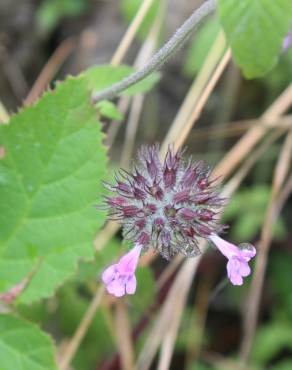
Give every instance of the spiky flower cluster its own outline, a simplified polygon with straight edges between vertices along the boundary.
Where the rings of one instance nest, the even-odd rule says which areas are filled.
[[[169,147],[164,162],[159,160],[159,146],[142,147],[138,154],[138,160],[131,172],[122,171],[116,179],[116,184],[107,186],[115,195],[106,198],[106,202],[110,210],[110,217],[120,222],[123,226],[123,234],[125,238],[133,240],[136,245],[141,245],[145,251],[150,246],[156,249],[167,259],[180,252],[186,256],[191,257],[200,253],[198,246],[199,238],[206,238],[221,231],[223,227],[219,224],[216,216],[224,203],[224,199],[220,198],[218,191],[218,181],[210,179],[211,171],[202,161],[184,160],[182,151],[175,152]]]

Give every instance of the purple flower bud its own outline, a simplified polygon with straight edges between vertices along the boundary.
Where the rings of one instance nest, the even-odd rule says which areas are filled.
[[[155,183],[154,182],[153,186],[148,187],[149,193],[157,200],[162,200],[163,196],[163,192],[162,188]]]
[[[187,221],[191,221],[192,220],[196,217],[197,217],[197,212],[192,210],[188,208],[183,208],[179,211],[182,218]]]
[[[131,189],[130,185],[123,183],[119,181],[116,186],[115,189],[116,187],[117,192],[121,194],[121,195],[126,194],[130,194],[132,193],[132,189]]]
[[[106,196],[106,201],[109,206],[113,208],[115,207],[122,206],[126,204],[127,204],[127,200],[124,198],[120,196],[116,196],[118,197],[111,197],[113,198],[107,197]]]
[[[163,168],[163,179],[165,187],[166,188],[170,188],[174,186],[175,186],[177,177],[177,172],[181,158],[181,151],[179,151],[175,154],[170,150],[168,150],[165,160]]]
[[[145,168],[150,176],[151,179],[154,180],[159,177],[161,176],[161,164],[159,158],[158,151],[158,147],[156,144],[155,146],[149,147],[142,147],[140,151],[138,156],[142,164],[144,164]]]
[[[198,182],[198,187],[201,189],[199,190],[204,190],[209,186],[209,182],[208,179],[204,178],[200,179]]]
[[[161,218],[157,218],[155,219],[154,219],[153,223],[155,227],[160,228],[162,228],[164,225],[164,220]]]
[[[138,168],[136,168],[134,169],[132,174],[129,174],[133,179],[137,186],[143,186],[143,187],[147,185],[147,181],[145,177],[136,169]]]
[[[155,204],[152,204],[148,203],[150,204],[145,204],[144,211],[145,214],[148,215],[155,214],[155,213],[157,210],[157,208]]]
[[[139,200],[144,200],[147,196],[147,194],[145,193],[146,192],[136,187],[133,187],[133,197]]]
[[[173,200],[174,204],[186,202],[189,202],[191,200],[190,196],[190,192],[187,188],[187,190],[183,190],[179,192],[176,192],[173,196]]]
[[[171,233],[169,231],[165,230],[164,229],[161,233],[161,241],[162,245],[167,247],[170,243],[171,239]]]
[[[214,219],[215,213],[212,211],[208,209],[202,209],[197,212],[197,214],[198,218],[203,221],[210,221]]]
[[[137,226],[137,228],[141,230],[144,229],[145,225],[146,225],[146,221],[145,218],[141,218],[143,219],[139,219],[135,221],[135,226]]]
[[[124,217],[128,218],[129,217],[136,217],[139,215],[137,214],[143,215],[143,211],[139,208],[135,206],[129,205],[130,206],[126,206],[120,207],[120,209]]]
[[[143,248],[143,246],[147,246],[148,245],[150,240],[150,236],[148,235],[149,234],[143,231],[139,236],[137,243],[138,242]]]

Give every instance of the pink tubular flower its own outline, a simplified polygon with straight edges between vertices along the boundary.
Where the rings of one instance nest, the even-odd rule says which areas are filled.
[[[255,247],[250,244],[242,244],[238,247],[235,245],[226,241],[215,234],[213,234],[208,237],[217,247],[224,256],[228,259],[227,266],[227,273],[229,279],[233,285],[243,285],[243,278],[249,275],[251,271],[248,262],[256,255],[256,251]]]
[[[137,285],[135,273],[137,266],[142,247],[141,245],[137,244],[132,250],[123,256],[121,258],[118,263],[114,264],[110,266],[103,272],[102,276],[102,280],[106,286],[107,292],[116,296],[116,297],[120,297],[126,294],[134,294],[136,290],[136,285]]]

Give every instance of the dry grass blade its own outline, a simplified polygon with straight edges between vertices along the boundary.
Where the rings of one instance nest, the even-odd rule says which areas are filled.
[[[178,268],[184,259],[184,257],[180,255],[177,255],[168,265],[163,271],[159,277],[159,278],[156,283],[156,290],[159,291],[170,278]]]
[[[256,119],[235,121],[227,123],[217,123],[216,127],[200,128],[195,130],[192,138],[196,139],[196,140],[200,139],[212,140],[221,137],[227,138],[228,137],[237,136],[245,132],[246,130],[256,126],[257,125],[262,125],[266,126],[270,128],[279,128],[288,129],[292,127],[292,115],[288,115],[278,118],[272,122],[271,121],[267,122],[262,120]]]
[[[274,197],[278,197],[282,186],[288,174],[291,162],[292,152],[292,131],[291,129],[289,133],[288,133],[280,155],[278,163],[276,167],[275,172],[273,184],[273,190],[275,194]]]
[[[33,104],[45,90],[55,75],[58,71],[60,67],[74,50],[76,46],[76,39],[70,38],[62,42],[55,51],[45,65],[31,89],[28,95],[24,101],[24,106],[27,106]]]
[[[288,134],[277,162],[274,174],[271,198],[266,213],[264,223],[262,229],[255,271],[248,297],[243,329],[244,333],[241,347],[240,356],[243,363],[248,361],[251,349],[257,321],[261,294],[263,285],[269,250],[271,244],[273,225],[277,216],[276,210],[278,213],[280,210],[277,204],[281,188],[289,171],[292,152],[292,130]]]
[[[132,339],[131,334],[131,328],[127,308],[124,301],[121,299],[116,302],[116,319],[115,321],[117,344],[121,358],[122,370],[135,370],[134,363],[134,351]]]
[[[163,336],[162,346],[157,368],[159,370],[168,370],[170,365],[171,360],[174,347],[177,334],[184,309],[188,293],[199,261],[198,260],[189,260],[181,271],[183,275],[185,280],[181,286],[180,293],[175,296],[169,297],[168,301],[173,307],[171,314],[170,320],[166,331]]]
[[[177,150],[184,143],[188,135],[199,116],[209,97],[220,78],[228,63],[231,57],[231,49],[227,50],[222,59],[215,70],[211,78],[199,99],[192,112],[188,120],[183,127],[178,137],[174,142],[174,146]]]
[[[196,258],[197,259],[189,259],[185,261],[178,274],[169,292],[167,299],[163,305],[153,327],[150,332],[143,349],[140,353],[136,367],[140,370],[145,370],[149,369],[163,336],[168,329],[173,319],[177,321],[173,324],[173,327],[179,324],[185,302],[195,271],[200,259]],[[171,345],[171,336],[169,344]],[[174,314],[176,318],[173,317]]]
[[[126,133],[121,159],[121,167],[126,168],[129,166],[134,146],[135,139],[139,121],[142,111],[144,103],[145,97],[144,95],[138,95],[133,98],[129,114],[129,117],[126,128]]]
[[[281,209],[282,209],[286,201],[289,197],[292,192],[292,173],[290,176],[278,197],[278,202],[277,204],[278,208],[276,212],[276,214],[279,214]]]
[[[194,342],[193,335],[189,333],[186,348],[186,368],[193,366],[194,362],[199,359],[203,344],[206,321],[210,299],[212,283],[212,278],[202,279],[202,280],[198,282],[198,285],[194,307],[191,313],[192,314],[190,324],[194,323],[194,327],[196,332],[196,338]]]
[[[284,133],[278,129],[276,132],[274,132],[269,136],[267,138],[259,147],[255,149],[242,165],[236,172],[224,187],[222,193],[221,193],[223,197],[229,197],[229,194],[233,194],[238,187],[239,187],[241,183],[253,166],[261,156],[271,145],[274,142]],[[217,168],[216,167],[214,171],[215,173]]]
[[[16,60],[18,59],[9,54],[7,49],[1,49],[1,66],[2,70],[6,77],[10,85],[12,91],[14,95],[18,100],[22,101],[24,96],[26,96],[28,89],[28,84],[25,76],[22,69],[23,66]]]
[[[107,135],[105,139],[105,145],[109,147],[109,148],[112,147],[114,142],[122,123],[121,121],[112,121],[109,126],[109,127],[107,131]],[[127,96],[122,96],[117,104],[118,109],[124,116],[127,112],[131,101],[131,97]]]
[[[168,145],[173,143],[177,138],[180,132],[188,120],[193,110],[197,105],[197,102],[205,88],[212,75],[215,68],[223,53],[226,46],[226,42],[223,33],[220,33],[214,43],[210,51],[202,68],[193,83],[181,106],[181,107],[174,120],[170,128],[162,145],[161,150],[161,156],[163,157],[167,151]]]
[[[92,301],[80,323],[78,328],[73,337],[70,341],[62,356],[61,360],[59,364],[59,370],[66,370],[74,356],[90,325],[103,296],[104,292],[104,287],[102,286],[97,289],[95,296]]]
[[[257,143],[261,140],[268,130],[266,126],[262,125],[251,128],[234,146],[225,156],[221,161],[217,167],[216,174],[214,175],[221,175],[225,176],[231,173],[250,151],[254,148]],[[267,110],[262,116],[263,121],[268,122],[273,122],[284,113],[290,106],[292,102],[292,83],[277,99]]]
[[[164,2],[167,0],[163,0],[160,5],[160,10],[149,33],[138,54],[134,63],[134,67],[138,69],[144,65],[145,60],[148,60],[153,54],[156,47],[157,40],[163,18],[164,6]],[[108,130],[108,134],[106,139],[106,143],[108,146],[112,146],[121,125],[121,122],[117,122],[113,121],[110,125]],[[124,96],[120,98],[118,105],[119,110],[124,114],[126,113],[128,109],[131,102],[131,97]],[[140,114],[138,114],[138,106],[140,102],[135,102],[136,107],[133,107],[131,113],[131,128],[136,128]],[[128,130],[126,134],[126,139],[128,134],[129,140],[133,141],[134,134]],[[125,152],[127,147],[125,142],[123,151]],[[124,158],[127,154],[123,154]],[[136,99],[139,100],[139,98]]]
[[[120,227],[121,226],[116,223],[111,221],[109,221],[104,228],[100,231],[98,233],[94,241],[94,246],[96,250],[97,251],[102,250],[111,238],[116,234]]]
[[[113,56],[111,60],[111,64],[114,66],[120,64],[134,39],[141,25],[151,6],[154,2],[154,0],[144,0],[144,1],[138,10],[135,17],[128,28],[125,34]]]
[[[121,167],[128,168],[133,150],[134,146],[135,139],[139,121],[142,111],[145,98],[145,95],[136,95],[133,99],[126,128],[126,132],[125,139],[123,146],[122,154],[121,159]],[[142,47],[137,59],[136,65],[138,66],[143,65],[144,61],[149,59],[154,53],[160,31],[164,13],[163,15],[164,8],[161,3],[161,8],[159,13],[155,20],[153,25],[143,46]]]

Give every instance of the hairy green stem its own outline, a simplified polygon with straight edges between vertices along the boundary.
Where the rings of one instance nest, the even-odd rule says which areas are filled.
[[[174,54],[182,47],[202,20],[216,9],[217,0],[207,0],[196,10],[192,14],[175,33],[171,38],[149,61],[143,68],[123,79],[119,82],[101,91],[94,92],[92,95],[93,104],[104,99],[111,99],[119,95],[121,92],[140,81],[153,72],[157,70]]]

